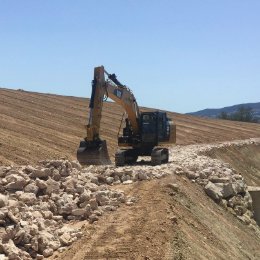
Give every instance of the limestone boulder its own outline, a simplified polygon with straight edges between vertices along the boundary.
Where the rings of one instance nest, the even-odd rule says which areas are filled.
[[[43,190],[47,188],[47,185],[46,181],[42,180],[38,178],[37,178],[35,182],[35,184],[39,189]]]
[[[207,195],[213,199],[213,200],[218,201],[222,198],[222,189],[213,183],[209,181],[207,185],[204,188],[205,191]]]
[[[40,169],[36,169],[31,172],[29,176],[31,177],[29,178],[34,178],[47,179],[51,174],[51,170],[47,168],[38,168]]]
[[[56,204],[57,204],[58,213],[61,215],[66,214],[64,215],[69,215],[73,212],[71,211],[78,208],[77,205],[73,199],[73,196],[69,196],[69,195],[65,193],[57,200]]]
[[[34,183],[36,182],[31,182],[33,183],[30,183],[24,187],[24,192],[37,194],[39,190],[39,187]]]
[[[148,178],[146,172],[140,171],[138,174],[138,179],[141,180],[147,180]]]
[[[199,173],[198,173],[194,171],[187,171],[186,174],[187,178],[192,179],[196,179],[200,176]]]
[[[227,183],[223,185],[222,194],[224,199],[225,197],[225,199],[233,196],[237,193],[234,191],[234,189],[232,183]]]
[[[0,208],[4,207],[8,205],[8,197],[7,196],[0,193]]]
[[[47,188],[46,189],[46,193],[47,195],[51,195],[53,193],[59,194],[60,190],[60,182],[58,182],[50,178],[46,181]]]
[[[20,201],[21,201],[28,205],[32,205],[36,203],[37,199],[34,193],[26,193],[22,192],[18,197]]]
[[[8,190],[23,190],[23,189],[28,182],[29,181],[26,181],[23,177],[16,174],[13,174],[8,176],[7,175],[6,180],[8,184],[4,187]]]

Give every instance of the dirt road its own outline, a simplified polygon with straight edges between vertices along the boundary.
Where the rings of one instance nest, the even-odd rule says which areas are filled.
[[[199,187],[182,178],[177,176],[176,178],[170,177],[159,180],[137,183],[133,185],[121,187],[129,194],[137,196],[137,202],[131,206],[123,206],[116,211],[103,216],[95,225],[87,225],[85,228],[85,236],[79,241],[74,244],[62,254],[57,253],[50,259],[64,259],[68,260],[93,259],[177,259],[228,259],[259,259],[260,255],[259,246],[260,238],[255,235],[253,231],[243,224],[239,222],[236,218],[205,196],[204,191]],[[174,193],[167,187],[167,183],[176,182],[180,187],[180,192]]]

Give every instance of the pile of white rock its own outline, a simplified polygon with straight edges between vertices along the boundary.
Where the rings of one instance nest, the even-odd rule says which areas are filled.
[[[246,224],[257,226],[255,221],[253,218],[252,199],[249,193],[244,179],[240,173],[239,173],[228,164],[220,160],[210,158],[207,154],[211,150],[216,149],[227,148],[233,146],[256,145],[260,145],[260,138],[255,138],[246,140],[227,142],[217,144],[195,145],[189,145],[184,147],[178,146],[171,150],[172,158],[172,163],[179,166],[176,173],[185,175],[194,182],[195,182],[203,186],[207,195],[227,209],[233,214]]]
[[[35,258],[40,259],[52,255],[54,251],[69,245],[78,239],[82,234],[79,230],[70,228],[65,224],[72,220],[87,220],[91,223],[97,220],[106,211],[112,211],[117,209],[121,203],[127,203],[131,202],[131,198],[127,198],[122,191],[114,190],[109,189],[108,185],[98,182],[98,178],[82,168],[77,162],[70,162],[66,160],[54,160],[50,161],[43,161],[40,166],[16,166],[0,167],[0,259],[2,253],[10,259],[28,259]]]

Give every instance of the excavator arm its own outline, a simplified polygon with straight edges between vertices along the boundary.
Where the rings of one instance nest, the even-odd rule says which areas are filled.
[[[133,133],[136,134],[139,132],[139,126],[138,122],[139,114],[139,109],[135,98],[131,90],[125,86],[121,85],[117,85],[106,82],[106,88],[108,97],[110,98],[118,104],[122,106],[126,112],[128,116],[128,119],[130,123]],[[110,74],[108,74],[109,78],[110,79],[111,79]],[[114,83],[117,81],[113,81]]]
[[[128,116],[128,120],[133,133],[136,134],[139,132],[139,126],[138,122],[139,114],[139,109],[135,98],[131,90],[119,82],[114,74],[110,74],[106,72],[103,66],[94,68],[94,78],[92,82],[92,92],[90,101],[89,106],[89,116],[88,121],[86,125],[87,135],[84,141],[81,141],[80,146],[77,152],[77,157],[78,161],[82,164],[93,164],[97,165],[104,164],[111,164],[107,150],[106,141],[100,139],[100,126],[102,114],[102,109],[104,100],[107,96],[123,107],[126,112]]]

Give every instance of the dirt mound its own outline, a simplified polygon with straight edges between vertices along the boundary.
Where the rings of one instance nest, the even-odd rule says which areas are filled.
[[[108,185],[102,185],[96,175],[90,171],[92,168],[82,169],[80,165],[76,162],[70,162],[66,160],[54,160],[50,161],[43,161],[41,165],[33,167],[31,165],[25,166],[8,167],[0,166],[0,186],[1,190],[0,197],[0,253],[4,253],[11,259],[25,259],[38,258],[43,256],[47,257],[53,254],[54,251],[71,244],[83,234],[78,229],[68,227],[67,222],[75,220],[88,220],[90,224],[97,220],[106,211],[113,211],[117,209],[121,203],[132,203],[131,198],[127,198],[122,191],[111,190]]]
[[[246,181],[247,185],[252,186],[260,186],[260,144],[248,144],[250,145],[236,146],[225,147],[218,149],[213,149],[207,154],[213,158],[220,159],[231,165],[235,169],[242,174]]]
[[[19,164],[35,163],[40,160],[47,159],[59,159],[63,157],[71,160],[75,159],[76,151],[80,141],[85,135],[84,125],[88,116],[88,100],[83,98],[69,97],[48,94],[44,94],[8,89],[0,89],[0,164],[6,165],[14,163]],[[168,113],[177,125],[177,140],[178,144],[202,143],[238,139],[243,139],[260,136],[260,125],[219,120],[210,120],[174,113]],[[117,146],[117,135],[123,111],[116,103],[104,103],[104,109],[102,121],[102,137],[107,140],[110,154],[113,155]]]

